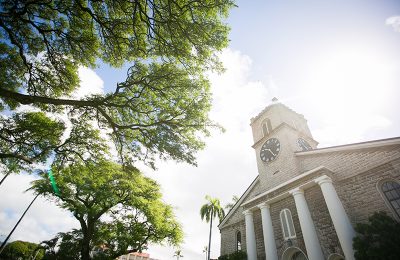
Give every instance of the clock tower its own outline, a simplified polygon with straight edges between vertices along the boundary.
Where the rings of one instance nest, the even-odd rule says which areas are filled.
[[[267,106],[259,115],[251,119],[251,124],[254,143],[252,147],[255,149],[260,182],[263,189],[270,189],[281,183],[293,178],[299,174],[298,163],[295,152],[311,150],[316,148],[318,143],[314,140],[308,127],[307,122],[303,115],[297,113],[281,103],[274,97],[271,105]]]

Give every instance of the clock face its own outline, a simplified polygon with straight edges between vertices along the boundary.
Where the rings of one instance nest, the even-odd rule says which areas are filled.
[[[300,137],[297,141],[297,143],[301,150],[304,151],[312,150],[312,148],[307,141],[301,138]]]
[[[262,161],[266,162],[270,162],[276,159],[281,149],[279,140],[276,138],[271,138],[266,141],[261,148],[260,153],[260,157]]]

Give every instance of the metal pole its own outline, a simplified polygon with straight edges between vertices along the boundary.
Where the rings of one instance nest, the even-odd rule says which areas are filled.
[[[25,215],[26,213],[37,198],[39,195],[38,193],[33,200],[31,202],[22,215],[12,230],[7,237],[3,242],[0,248],[0,256],[7,242],[19,224]]]

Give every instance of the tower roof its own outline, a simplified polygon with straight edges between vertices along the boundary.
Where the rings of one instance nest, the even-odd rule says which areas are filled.
[[[267,112],[274,107],[275,107],[279,106],[284,108],[294,113],[303,118],[304,118],[304,115],[298,113],[287,106],[280,102],[279,101],[275,96],[272,100],[272,103],[265,107],[257,116],[253,117],[250,119],[251,123],[252,123],[259,118],[265,113]]]

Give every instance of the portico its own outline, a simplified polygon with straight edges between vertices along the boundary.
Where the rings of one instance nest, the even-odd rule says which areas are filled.
[[[304,190],[316,185],[320,187],[331,218],[338,236],[339,241],[346,258],[347,259],[354,259],[354,252],[352,248],[352,240],[355,234],[354,230],[333,185],[331,178],[326,175],[322,175],[307,181],[293,189],[291,189],[270,199],[267,195],[281,186],[259,195],[257,199],[264,197],[268,198],[263,202],[255,206],[249,208],[244,212],[245,216],[247,254],[249,260],[257,260],[256,243],[254,230],[253,211],[257,210],[261,210],[262,226],[266,259],[277,260],[278,256],[277,248],[275,242],[275,236],[270,212],[270,208],[272,204],[289,196],[293,196],[295,203],[297,212],[306,249],[306,253],[309,260],[316,260],[325,259],[321,247],[318,237],[304,193]],[[243,206],[249,205],[255,199],[245,202]],[[310,175],[314,171],[302,176]],[[290,182],[284,184],[289,186]]]

